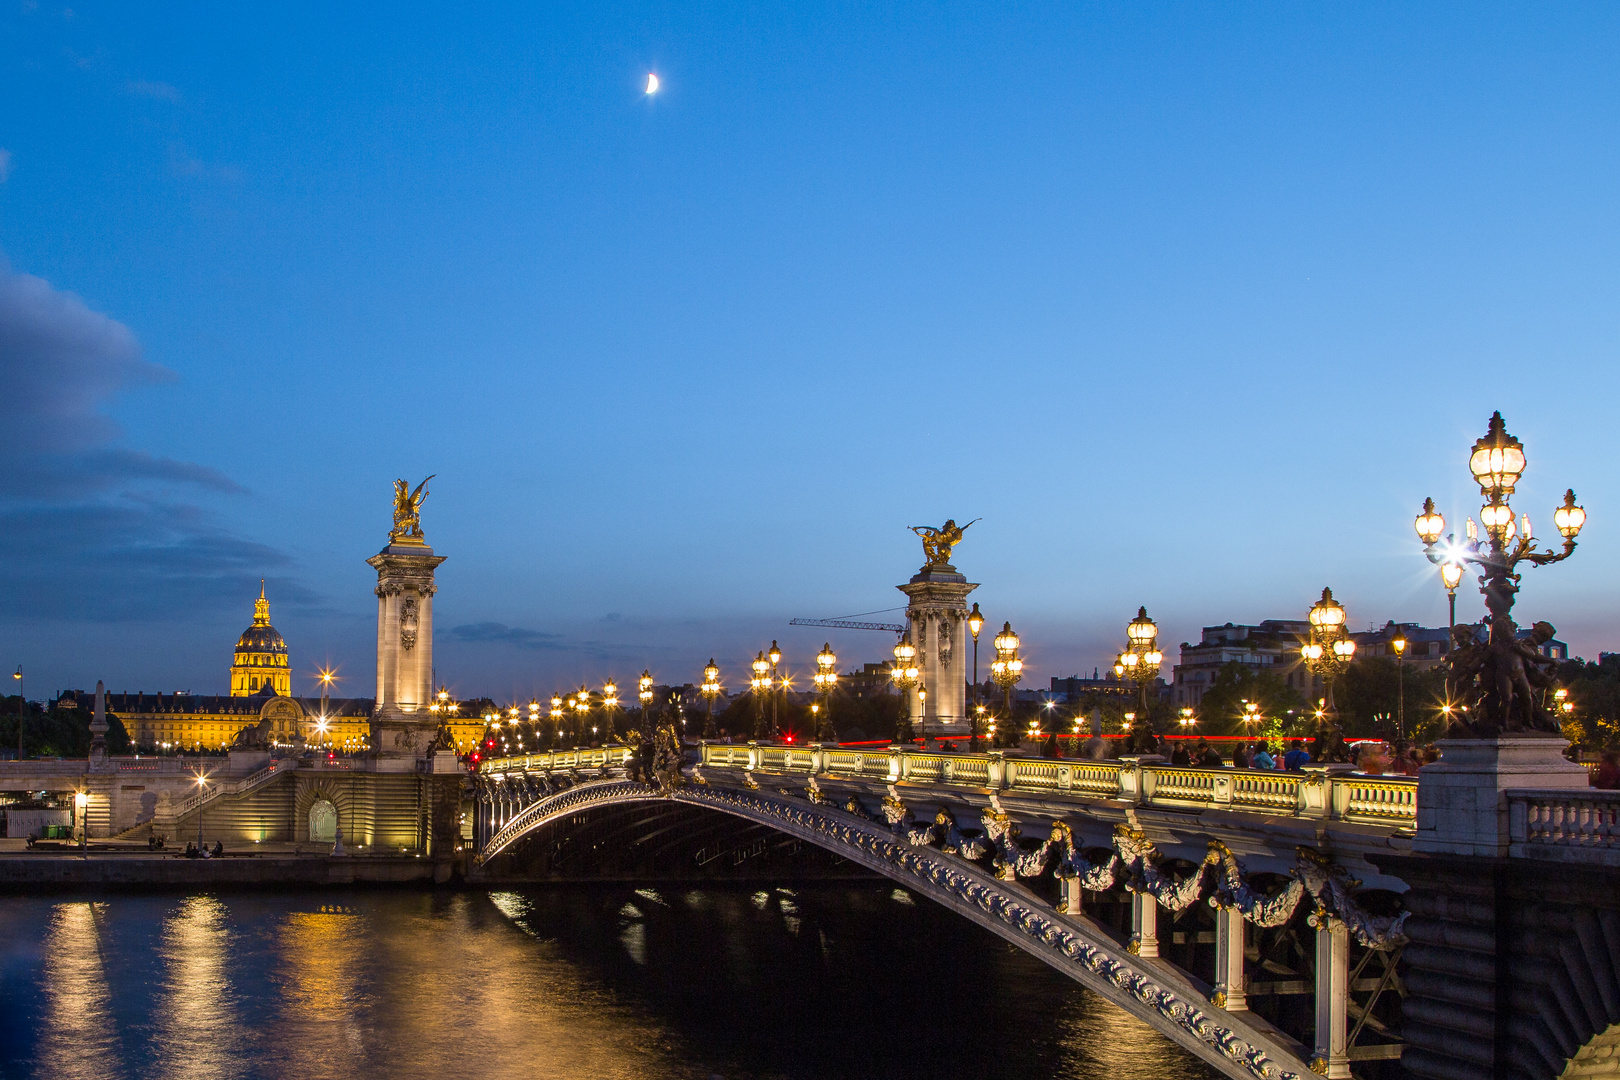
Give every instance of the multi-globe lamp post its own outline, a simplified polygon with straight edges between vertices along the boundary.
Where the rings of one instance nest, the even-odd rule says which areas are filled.
[[[891,670],[891,678],[902,698],[902,718],[899,732],[900,742],[910,741],[914,737],[911,706],[911,690],[920,683],[920,670],[916,663],[917,651],[911,641],[909,633],[904,633],[893,649],[894,661]]]
[[[820,699],[819,706],[816,710],[815,740],[820,741],[828,740],[834,738],[834,731],[831,723],[829,707],[830,696],[836,687],[838,679],[836,669],[837,657],[831,649],[830,642],[824,644],[823,650],[816,657],[817,669],[814,676],[815,689]]]
[[[750,684],[755,706],[755,738],[762,741],[774,736],[774,728],[767,729],[764,710],[765,695],[771,688],[771,664],[762,650],[756,656],[751,666],[754,674]]]
[[[716,737],[717,733],[714,721],[714,704],[721,691],[719,680],[719,670],[712,657],[703,672],[703,681],[700,687],[700,692],[705,699],[707,706],[707,715],[703,735],[705,739]]]
[[[1134,682],[1138,689],[1138,716],[1140,721],[1131,725],[1129,747],[1134,754],[1153,753],[1157,748],[1157,736],[1152,723],[1148,695],[1149,688],[1158,678],[1163,656],[1157,645],[1158,628],[1142,606],[1127,627],[1127,646],[1116,659],[1115,670],[1116,676]]]
[[[997,655],[991,666],[992,680],[1003,690],[1006,730],[1015,732],[1013,716],[1013,688],[1021,678],[1023,662],[1019,655],[1020,639],[1010,626],[1010,622],[1004,622],[1004,628],[992,641]]]
[[[1353,660],[1357,645],[1346,632],[1346,611],[1332,596],[1331,589],[1324,587],[1322,596],[1309,610],[1310,640],[1301,647],[1301,655],[1309,671],[1323,682],[1323,697],[1317,710],[1318,732],[1311,756],[1315,762],[1343,762],[1349,760],[1348,748],[1344,742],[1334,697],[1334,681]]]
[[[550,741],[554,750],[563,733],[562,724],[564,716],[562,697],[554,692],[550,700],[550,714],[551,718]]]
[[[1447,652],[1453,655],[1451,681],[1458,690],[1472,692],[1476,676],[1480,681],[1482,709],[1463,722],[1454,711],[1452,722],[1485,735],[1526,728],[1558,731],[1558,715],[1550,715],[1515,684],[1526,663],[1511,614],[1520,579],[1516,566],[1523,561],[1539,567],[1569,558],[1587,516],[1570,488],[1553,514],[1554,524],[1563,540],[1562,551],[1537,550],[1528,514],[1516,520],[1510,499],[1528,464],[1522,443],[1507,432],[1500,411],[1489,419],[1487,431],[1472,447],[1468,467],[1485,501],[1478,518],[1486,536],[1482,543],[1472,517],[1467,521],[1466,540],[1459,543],[1452,534],[1441,544],[1446,522],[1429,498],[1414,523],[1429,560],[1439,565],[1452,600],[1452,630]],[[1490,616],[1487,641],[1460,652],[1454,612],[1455,588],[1468,562],[1480,568],[1480,589]],[[1538,624],[1531,636],[1536,645],[1550,634],[1551,627]]]
[[[653,697],[653,687],[654,681],[648,669],[644,670],[638,681],[638,696],[641,706],[641,725],[643,732],[650,735],[654,729],[651,718],[651,705]]]

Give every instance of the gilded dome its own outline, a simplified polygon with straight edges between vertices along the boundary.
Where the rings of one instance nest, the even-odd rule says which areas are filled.
[[[261,625],[256,623],[242,634],[236,647],[237,653],[252,652],[263,652],[284,654],[288,651],[285,641],[276,629],[267,623]]]
[[[231,673],[231,692],[233,696],[251,696],[261,692],[285,696],[290,695],[290,665],[286,641],[270,623],[269,604],[261,581],[261,593],[255,604],[253,625],[242,633],[236,647]]]

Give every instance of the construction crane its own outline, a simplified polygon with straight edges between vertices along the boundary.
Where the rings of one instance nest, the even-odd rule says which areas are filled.
[[[849,629],[884,631],[902,634],[906,629],[906,625],[900,624],[856,621],[844,619],[814,619],[792,618],[789,625],[827,627]]]

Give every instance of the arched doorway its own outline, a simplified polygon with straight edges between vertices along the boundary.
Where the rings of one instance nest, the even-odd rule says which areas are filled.
[[[338,818],[335,806],[329,799],[321,798],[314,802],[309,812],[309,837],[312,842],[335,842]]]

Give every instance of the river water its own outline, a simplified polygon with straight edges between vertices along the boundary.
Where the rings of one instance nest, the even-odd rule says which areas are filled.
[[[0,1077],[60,1080],[279,1078],[635,1078],[824,1080],[828,1078],[1202,1080],[1215,1074],[1144,1025],[995,937],[887,883],[825,883],[791,888],[571,887],[512,892],[329,891],[223,895],[0,898]]]

